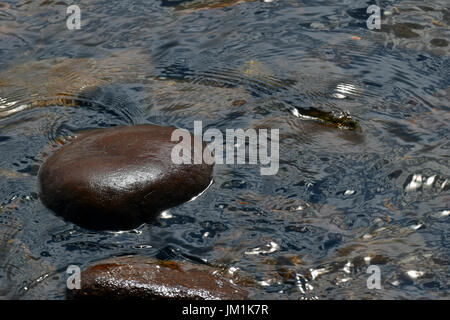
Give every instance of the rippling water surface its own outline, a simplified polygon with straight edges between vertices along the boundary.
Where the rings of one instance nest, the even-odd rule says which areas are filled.
[[[366,26],[366,8],[376,1],[342,1],[276,0],[271,2],[202,0],[186,1],[79,1],[82,25],[80,30],[66,29],[66,9],[72,2],[47,0],[25,1],[0,1],[0,297],[65,299],[66,266],[73,264],[83,267],[103,258],[126,254],[140,254],[166,259],[183,259],[227,269],[252,286],[251,298],[281,299],[449,298],[450,250],[450,145],[449,138],[450,102],[450,9],[448,1],[378,1],[382,11],[382,30],[369,31]],[[202,120],[204,128],[272,128],[280,130],[280,169],[276,176],[261,176],[258,165],[216,165],[213,185],[199,198],[163,213],[155,222],[127,232],[90,232],[60,218],[42,205],[37,194],[36,173],[47,156],[81,130],[127,124],[150,123],[193,129],[194,120]],[[368,265],[380,266],[382,290],[369,290],[366,286]]]

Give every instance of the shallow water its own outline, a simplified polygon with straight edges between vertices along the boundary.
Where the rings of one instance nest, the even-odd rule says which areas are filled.
[[[241,1],[80,1],[82,30],[66,29],[67,1],[0,1],[0,297],[64,299],[67,266],[74,264],[83,267],[104,258],[133,253],[166,259],[185,259],[236,272],[236,277],[252,282],[251,298],[302,299],[449,298],[450,224],[449,138],[450,54],[450,8],[447,1],[380,1],[383,15],[381,32],[366,29],[366,8],[375,2],[357,1]],[[42,205],[37,195],[36,174],[45,158],[81,130],[125,124],[150,123],[193,129],[194,120],[202,120],[204,128],[272,128],[280,130],[280,169],[276,176],[261,176],[258,165],[216,165],[212,187],[197,199],[163,213],[155,222],[127,232],[91,232],[63,220]],[[366,270],[370,264],[380,266],[382,290],[368,289]],[[315,109],[337,118],[344,115],[358,124],[356,130],[313,115]]]

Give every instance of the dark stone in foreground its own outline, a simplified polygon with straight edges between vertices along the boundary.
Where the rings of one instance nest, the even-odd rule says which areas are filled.
[[[88,229],[101,230],[106,229],[115,230],[132,229],[154,217],[162,211],[191,199],[207,188],[211,181],[213,166],[205,164],[174,164],[171,159],[172,148],[179,142],[171,142],[171,135],[175,128],[150,125],[137,125],[91,130],[82,133],[72,142],[64,146],[49,157],[39,170],[40,198],[45,205],[63,217]]]
[[[225,278],[213,273],[215,269],[208,266],[184,262],[165,261],[139,256],[126,256],[102,261],[88,268],[81,273],[81,289],[68,290],[68,299],[146,299],[174,299],[215,300],[219,299],[236,300],[246,299],[248,295],[247,291],[231,283]]]

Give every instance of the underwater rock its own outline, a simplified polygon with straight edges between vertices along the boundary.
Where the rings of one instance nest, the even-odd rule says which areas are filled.
[[[417,33],[413,31],[412,32],[413,27],[406,23],[396,23],[398,24],[394,24],[392,28],[395,35],[396,36],[399,38],[408,38],[406,39],[413,38],[417,38],[421,36]],[[417,29],[419,29],[418,26]]]
[[[63,146],[47,159],[40,169],[38,175],[41,201],[48,207],[68,220],[88,229],[101,230],[121,230],[134,228],[154,217],[161,211],[180,204],[193,198],[206,189],[211,182],[213,166],[200,161],[195,165],[193,160],[188,164],[174,164],[171,159],[172,148],[178,144],[191,147],[194,139],[190,141],[171,141],[171,135],[175,128],[145,124],[133,126],[120,126],[111,128],[90,130],[83,132],[72,142]],[[204,149],[206,144],[200,144]]]
[[[178,118],[182,118],[187,123],[202,119],[204,123],[208,124],[219,119],[226,119],[236,112],[252,112],[256,104],[256,98],[242,86],[230,88],[219,86],[226,83],[219,82],[220,75],[210,72],[210,78],[206,75],[201,74],[197,77],[193,78],[194,83],[188,81],[170,80],[151,80],[146,88],[149,95],[148,109],[143,111],[146,115],[158,117],[164,116]],[[234,80],[232,75],[227,78]]]
[[[214,268],[204,265],[178,261],[166,261],[140,256],[124,256],[98,262],[84,270],[81,274],[81,288],[68,291],[68,298],[75,299],[144,299],[179,299],[212,300],[226,299],[239,300],[247,298],[247,291],[231,283],[229,279],[219,275]]]
[[[449,43],[450,42],[444,39],[434,38],[436,39],[433,39],[429,42],[434,46],[440,47],[444,47],[448,46]]]
[[[26,62],[22,64],[16,63],[0,72],[0,119],[20,112],[27,109],[57,105],[71,107],[83,105],[86,101],[85,93],[89,93],[98,89],[115,84],[141,81],[154,70],[150,56],[141,50],[131,50],[120,50],[109,56],[96,58],[73,58],[69,59],[60,57]]]

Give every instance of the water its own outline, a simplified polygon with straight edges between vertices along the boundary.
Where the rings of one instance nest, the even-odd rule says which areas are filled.
[[[0,295],[4,298],[39,298],[64,299],[67,266],[74,264],[83,267],[103,258],[126,254],[139,254],[166,259],[185,259],[231,271],[252,285],[251,298],[285,299],[448,298],[450,250],[449,223],[449,171],[450,9],[447,1],[379,1],[383,16],[381,32],[366,29],[366,8],[374,1],[242,1],[80,1],[82,30],[66,29],[67,1],[0,1]],[[155,222],[127,232],[90,232],[57,217],[38,201],[36,173],[48,154],[69,141],[80,130],[126,124],[151,123],[193,129],[194,120],[202,120],[204,128],[280,128],[280,169],[276,176],[261,176],[258,165],[216,165],[213,184],[202,197],[163,213]],[[382,290],[367,289],[368,265],[380,266]]]

